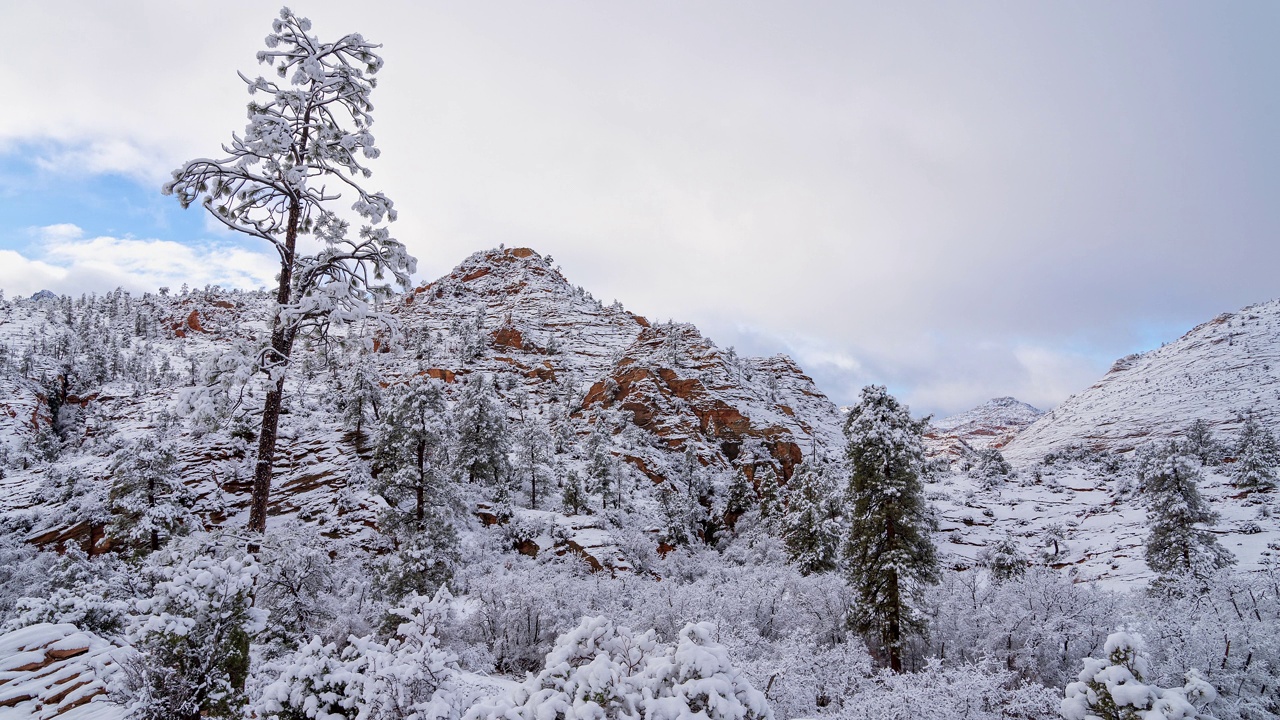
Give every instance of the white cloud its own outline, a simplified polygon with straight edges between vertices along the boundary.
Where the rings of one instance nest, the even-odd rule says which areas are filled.
[[[136,292],[154,291],[162,286],[177,287],[185,283],[195,287],[211,284],[246,289],[273,286],[276,267],[272,256],[221,243],[184,244],[166,240],[105,237],[84,238],[80,228],[72,224],[58,224],[38,228],[38,255],[28,256],[12,250],[0,250],[0,286],[12,295],[29,295],[42,289],[63,293],[104,292],[119,287]]]

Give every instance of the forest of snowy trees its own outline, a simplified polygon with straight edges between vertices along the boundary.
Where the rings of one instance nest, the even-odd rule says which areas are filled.
[[[310,22],[284,10],[261,57],[283,80],[245,79],[257,98],[226,159],[189,162],[166,189],[280,251],[282,286],[268,293],[208,289],[0,300],[0,389],[9,421],[0,426],[0,644],[0,714],[61,707],[69,694],[36,671],[57,660],[95,717],[479,720],[706,720],[950,718],[1256,719],[1280,716],[1280,547],[1246,570],[1218,537],[1219,514],[1200,490],[1211,476],[1250,507],[1258,534],[1270,519],[1280,450],[1269,428],[1249,413],[1231,438],[1190,420],[1181,435],[1120,454],[1077,446],[1016,469],[994,448],[953,463],[926,456],[924,423],[882,386],[867,386],[828,442],[817,417],[800,417],[785,372],[713,347],[685,325],[650,323],[570,289],[556,299],[600,324],[538,337],[449,279],[400,296],[381,283],[384,273],[405,286],[415,263],[382,225],[395,217],[390,200],[353,184],[369,176],[360,158],[375,158],[368,95],[381,60],[358,34],[323,44],[310,35]],[[1012,499],[1067,472],[1097,481],[1113,505],[1140,507],[1147,581],[1123,585],[1076,581],[1072,525],[1086,510],[1062,502],[1062,523],[993,539],[971,561],[940,551],[938,501],[948,494]],[[691,414],[692,395],[657,395],[650,405],[622,402],[619,380],[687,389],[723,385],[782,419],[763,433],[722,400],[695,425],[663,425],[661,415]],[[369,226],[353,236],[314,179],[343,183]],[[653,351],[643,357],[632,340],[610,346],[608,332],[633,333]],[[555,274],[540,264],[519,285]],[[591,377],[589,366],[625,371]],[[319,240],[309,256],[296,241]],[[489,265],[465,278],[498,275]]]

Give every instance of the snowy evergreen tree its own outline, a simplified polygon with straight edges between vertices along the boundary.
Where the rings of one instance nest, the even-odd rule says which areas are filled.
[[[839,515],[839,505],[834,484],[824,467],[815,467],[812,461],[798,466],[793,473],[790,483],[789,503],[782,524],[782,532],[790,562],[804,575],[833,571],[837,567],[839,547],[842,531]]]
[[[1223,445],[1214,434],[1209,423],[1203,419],[1197,419],[1188,426],[1184,433],[1183,448],[1187,454],[1197,457],[1204,466],[1212,466],[1220,464],[1224,453]]]
[[[1150,682],[1151,673],[1141,638],[1126,632],[1117,632],[1108,637],[1105,645],[1106,661],[1087,657],[1077,680],[1066,687],[1060,713],[1065,720],[1209,720],[1212,716],[1203,711],[1204,706],[1216,699],[1218,693],[1193,670],[1188,672],[1184,687],[1164,689]]]
[[[776,521],[784,510],[788,497],[786,490],[782,485],[778,474],[771,463],[762,466],[757,472],[758,504],[761,518],[765,519],[771,527],[776,525]]]
[[[419,376],[389,390],[374,458],[379,472],[373,488],[387,500],[387,508],[381,519],[382,529],[393,537],[396,551],[383,559],[379,566],[381,591],[395,600],[411,593],[430,595],[450,580],[459,560],[460,549],[457,531],[447,513],[449,450],[455,433],[440,380]]]
[[[508,482],[510,438],[505,410],[490,381],[486,376],[478,374],[469,377],[463,388],[455,412],[457,439],[455,463],[462,477],[471,483],[481,482],[497,488]]]
[[[562,511],[568,515],[577,515],[589,512],[589,495],[578,473],[572,470],[567,473],[562,494]]]
[[[733,471],[733,478],[724,495],[723,515],[727,526],[733,528],[738,518],[756,506],[758,501],[756,492],[752,485],[751,481],[747,479],[744,468],[740,466]]]
[[[1253,414],[1248,414],[1243,420],[1237,441],[1233,449],[1235,460],[1231,473],[1237,484],[1243,487],[1266,491],[1276,486],[1276,467],[1280,462],[1280,449],[1273,434],[1261,425]]]
[[[1008,534],[988,548],[984,548],[978,555],[977,559],[980,566],[986,568],[995,582],[1002,582],[1022,576],[1027,571],[1028,561],[1016,540],[1011,534]]]
[[[199,521],[191,509],[195,502],[195,495],[183,482],[177,471],[177,451],[172,441],[160,433],[150,433],[116,451],[110,466],[111,482],[109,501],[114,516],[108,532],[115,541],[139,553],[156,551],[173,536],[199,527]]]
[[[357,356],[350,371],[342,398],[343,421],[346,427],[354,432],[359,442],[362,437],[365,424],[371,420],[379,420],[382,393],[376,368],[366,358]]]
[[[407,382],[389,389],[385,409],[379,424],[378,440],[374,455],[377,478],[373,488],[387,499],[389,510],[387,521],[390,529],[407,528],[414,533],[426,530],[429,507],[441,505],[448,479],[445,472],[449,465],[449,448],[453,441],[453,424],[447,409],[441,381],[429,378],[415,377]]]
[[[1146,478],[1144,491],[1149,510],[1149,533],[1146,545],[1146,563],[1164,579],[1186,574],[1203,578],[1220,568],[1233,564],[1235,560],[1229,552],[1218,543],[1212,532],[1201,526],[1217,522],[1218,516],[1206,506],[1198,491],[1198,483],[1202,478],[1195,458],[1183,453],[1175,442],[1165,445],[1164,463]]]
[[[997,448],[988,448],[979,451],[973,466],[969,472],[970,476],[978,480],[981,485],[988,488],[994,487],[1008,479],[1012,472],[1012,468]]]
[[[539,496],[539,480],[545,481],[552,472],[549,464],[552,456],[553,442],[551,432],[541,418],[522,407],[520,420],[515,433],[518,467],[516,472],[522,483],[527,481],[531,508],[537,509]]]
[[[159,576],[153,596],[141,604],[145,612],[135,618],[127,636],[136,652],[122,663],[120,678],[114,678],[113,692],[127,708],[129,716],[146,720],[197,720],[204,717],[239,718],[245,701],[244,688],[250,665],[249,650],[251,638],[265,627],[266,613],[253,607],[254,580],[260,569],[251,556],[218,558],[189,548],[174,551],[165,563],[151,566]]]
[[[850,621],[858,631],[870,634],[874,647],[885,656],[892,671],[902,671],[902,651],[905,637],[925,630],[925,620],[918,610],[922,588],[937,581],[938,564],[930,533],[933,525],[932,512],[925,501],[919,475],[923,459],[922,435],[927,421],[911,419],[908,409],[891,396],[883,386],[869,386],[862,389],[859,404],[851,409],[845,427],[851,472],[845,504],[850,529],[843,549],[846,578],[858,597]]]
[[[612,445],[612,435],[607,417],[601,416],[596,419],[586,444],[586,462],[585,473],[589,491],[600,496],[602,510],[607,510],[612,506],[615,510],[621,505],[621,474],[611,449]]]
[[[190,160],[175,172],[163,192],[175,195],[184,208],[199,201],[212,216],[232,230],[265,240],[276,250],[281,264],[270,323],[270,342],[260,350],[255,364],[271,379],[263,408],[249,522],[250,530],[264,532],[286,371],[292,357],[295,339],[302,335],[325,336],[332,325],[371,315],[390,322],[389,316],[375,311],[370,300],[389,296],[391,290],[381,281],[388,272],[404,288],[417,263],[381,224],[397,218],[391,202],[384,194],[367,192],[352,178],[372,175],[362,160],[379,156],[373,139],[370,95],[382,63],[374,45],[355,33],[326,44],[310,34],[311,22],[283,8],[266,40],[267,49],[258,53],[258,62],[271,65],[281,80],[241,76],[256,99],[248,107],[249,125],[222,148],[226,158]],[[329,208],[340,196],[338,188],[351,189],[356,199],[350,207],[368,223],[355,238],[349,235],[349,224]],[[316,255],[299,252],[298,236],[311,234],[322,246]]]

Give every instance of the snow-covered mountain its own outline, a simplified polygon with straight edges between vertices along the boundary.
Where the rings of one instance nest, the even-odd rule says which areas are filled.
[[[1010,396],[993,399],[967,411],[932,422],[926,433],[926,447],[931,456],[956,460],[971,456],[975,451],[991,448],[1002,449],[1019,433],[1044,414],[1041,410]]]
[[[384,385],[394,385],[418,374],[440,379],[453,403],[470,376],[483,375],[491,379],[513,425],[535,418],[552,427],[561,438],[551,502],[566,471],[581,471],[583,447],[597,424],[606,422],[613,455],[647,530],[658,525],[654,489],[683,471],[692,457],[705,474],[726,483],[740,465],[750,477],[757,467],[772,466],[784,480],[804,457],[839,448],[840,412],[789,357],[745,358],[719,348],[690,324],[653,324],[616,304],[604,306],[528,248],[476,252],[447,275],[395,299],[388,308],[403,332],[397,339],[372,326],[351,331],[367,337],[374,352],[352,355],[319,347],[300,349],[287,385],[270,512],[272,524],[299,520],[319,526],[335,537],[368,538],[376,525],[378,502],[361,484],[369,451],[342,421],[340,400],[356,362],[371,364]],[[75,493],[102,494],[111,454],[126,440],[140,436],[180,410],[189,416],[175,425],[183,451],[178,465],[185,482],[198,496],[196,509],[208,524],[242,525],[247,517],[252,432],[262,387],[250,380],[239,397],[221,398],[249,411],[240,430],[194,422],[190,409],[212,401],[195,390],[210,358],[246,347],[266,316],[267,296],[210,289],[132,299],[118,292],[96,302],[65,299],[10,300],[0,310],[0,342],[10,363],[31,365],[5,375],[0,393],[0,436],[11,459],[33,451],[43,439],[65,447],[56,464],[19,461],[0,478],[0,512],[31,517],[29,537],[43,544],[91,538],[101,547],[103,527],[92,522],[50,520],[79,516],[38,512],[52,503],[69,503],[67,471],[86,479]],[[529,509],[531,523],[550,528],[525,549],[574,550],[595,566],[626,568],[629,563],[594,517],[566,521]],[[82,347],[81,357],[56,359]],[[49,440],[56,424],[60,440]]]
[[[1220,315],[1158,349],[1120,359],[1102,379],[1040,418],[1010,442],[1003,452],[1014,464],[1024,464],[1076,443],[1093,449],[1126,452],[1154,439],[1178,436],[1196,419],[1206,419],[1219,434],[1232,435],[1237,429],[1240,416],[1251,411],[1272,431],[1280,429],[1280,299]]]

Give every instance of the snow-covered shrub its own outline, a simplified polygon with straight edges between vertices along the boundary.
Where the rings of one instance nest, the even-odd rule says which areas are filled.
[[[458,717],[454,689],[457,672],[457,657],[440,647],[436,625],[447,615],[452,597],[443,589],[434,597],[412,596],[390,613],[401,620],[392,636],[384,641],[372,636],[350,637],[340,651],[335,643],[324,644],[316,637],[293,652],[267,665],[265,672],[273,677],[250,707],[250,711],[265,720],[431,720]]]
[[[1076,682],[1067,685],[1061,707],[1061,714],[1065,720],[1190,720],[1209,716],[1201,713],[1202,708],[1216,698],[1216,691],[1193,670],[1188,672],[1183,687],[1165,689],[1146,681],[1151,674],[1141,638],[1126,632],[1116,632],[1109,636],[1105,645],[1106,659],[1087,658]]]
[[[76,545],[71,545],[61,557],[48,553],[32,553],[29,569],[45,568],[46,573],[40,582],[33,582],[27,588],[36,592],[17,599],[12,609],[12,616],[2,627],[6,631],[40,623],[69,624],[109,639],[119,638],[124,631],[133,610],[134,579],[130,569],[115,555],[90,557]]]
[[[1007,480],[1014,474],[1012,468],[998,448],[987,448],[979,451],[975,460],[968,473],[973,478],[981,485],[988,488],[993,488]]]
[[[898,673],[883,672],[864,681],[844,701],[844,705],[834,717],[844,720],[1049,720],[1057,720],[1056,708],[1058,692],[1037,684],[1019,682],[1013,673],[990,664],[967,664],[950,668],[936,660],[932,660],[918,672]]]
[[[730,662],[727,650],[713,640],[715,629],[710,623],[689,624],[682,629],[674,646],[659,642],[653,630],[638,634],[601,616],[583,619],[577,627],[560,637],[546,658],[543,670],[509,691],[476,703],[465,715],[464,720],[534,720],[557,717],[567,720],[641,720],[687,720],[695,717],[710,720],[771,720],[773,715],[764,696]]]
[[[267,613],[253,606],[254,580],[261,570],[251,555],[219,557],[206,549],[189,546],[154,554],[166,556],[151,564],[149,569],[159,580],[151,597],[137,601],[138,614],[132,618],[126,636],[137,652],[122,664],[122,671],[113,677],[112,693],[135,718],[162,720],[185,717],[237,717],[244,702],[243,687],[248,675],[250,639],[264,628]]]

